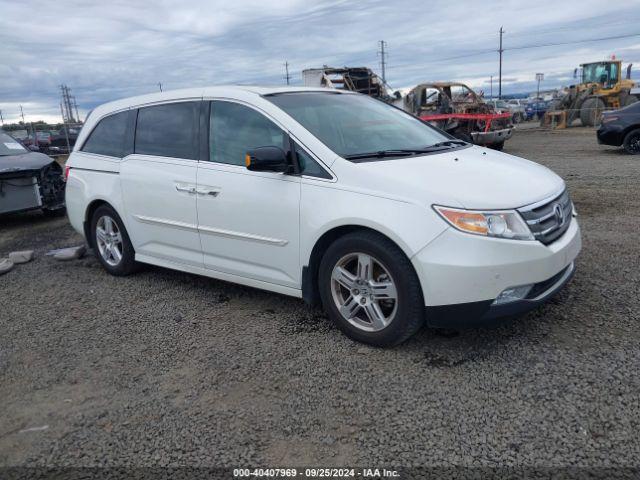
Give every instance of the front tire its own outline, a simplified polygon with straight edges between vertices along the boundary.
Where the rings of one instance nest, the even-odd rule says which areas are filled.
[[[411,263],[404,253],[390,240],[375,232],[361,231],[345,235],[334,242],[324,254],[319,271],[319,287],[323,305],[329,316],[346,335],[354,340],[376,346],[389,346],[396,345],[406,340],[418,331],[424,323],[424,302],[419,280]]]
[[[102,205],[96,209],[92,217],[91,224],[92,245],[98,259],[106,271],[111,274],[117,276],[125,276],[131,274],[137,270],[138,265],[135,261],[135,252],[129,238],[123,223],[121,219],[114,209],[107,205]]]
[[[640,155],[640,129],[636,129],[631,131],[626,134],[623,143],[623,147],[626,152],[633,155]]]
[[[606,107],[605,102],[601,98],[595,97],[590,97],[583,102],[580,109],[580,117],[582,125],[590,127],[600,125],[602,114]]]

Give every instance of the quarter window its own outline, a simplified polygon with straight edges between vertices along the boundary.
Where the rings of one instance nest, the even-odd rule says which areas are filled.
[[[135,153],[140,154],[189,159],[198,159],[199,102],[182,102],[155,106],[140,108],[137,121],[135,145]]]
[[[85,152],[121,158],[130,152],[125,147],[126,135],[129,124],[129,110],[111,115],[100,120],[83,146],[82,151]]]
[[[218,101],[213,101],[210,116],[210,160],[214,162],[245,166],[245,156],[247,151],[253,148],[264,146],[277,146],[287,151],[286,134],[276,125],[260,113],[253,109],[237,103]]]
[[[295,145],[295,150],[298,161],[300,168],[300,175],[310,176],[329,179],[332,178],[319,164],[317,161],[316,161],[300,147],[297,145]]]

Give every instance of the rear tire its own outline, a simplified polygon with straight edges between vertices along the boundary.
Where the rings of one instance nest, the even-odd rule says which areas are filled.
[[[583,126],[594,126],[599,125],[601,121],[602,113],[606,107],[604,101],[600,98],[596,97],[592,97],[586,99],[582,104],[580,110],[580,118]]]
[[[324,308],[328,315],[347,336],[357,341],[380,347],[396,345],[406,340],[418,331],[424,323],[424,303],[420,283],[412,264],[403,252],[391,241],[378,233],[370,231],[360,231],[345,235],[331,244],[322,258],[319,271],[319,289]]]
[[[631,131],[626,134],[623,143],[623,147],[625,151],[629,154],[636,155],[640,155],[640,129],[636,129]]]
[[[91,220],[91,243],[98,259],[106,271],[115,276],[125,276],[135,272],[138,268],[138,264],[135,261],[135,252],[132,245],[123,223],[116,211],[111,207],[107,205],[102,205],[96,209]]]

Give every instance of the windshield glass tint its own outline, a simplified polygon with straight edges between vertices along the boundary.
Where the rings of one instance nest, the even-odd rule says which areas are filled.
[[[379,101],[363,95],[314,92],[275,95],[266,97],[292,117],[332,150],[340,156],[397,149],[423,149],[436,143],[450,139],[410,115]]]
[[[29,152],[19,142],[9,135],[4,133],[0,133],[0,155],[6,156],[11,155],[23,154]]]

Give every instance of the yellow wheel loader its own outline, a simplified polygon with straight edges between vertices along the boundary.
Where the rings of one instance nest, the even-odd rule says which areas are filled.
[[[554,104],[550,110],[567,110],[567,125],[571,125],[575,119],[579,118],[583,126],[594,126],[599,124],[603,111],[607,109],[618,109],[640,100],[640,90],[631,79],[631,64],[627,67],[626,78],[622,79],[622,60],[611,60],[584,64],[580,65],[582,73],[581,83],[570,86],[567,93]]]

